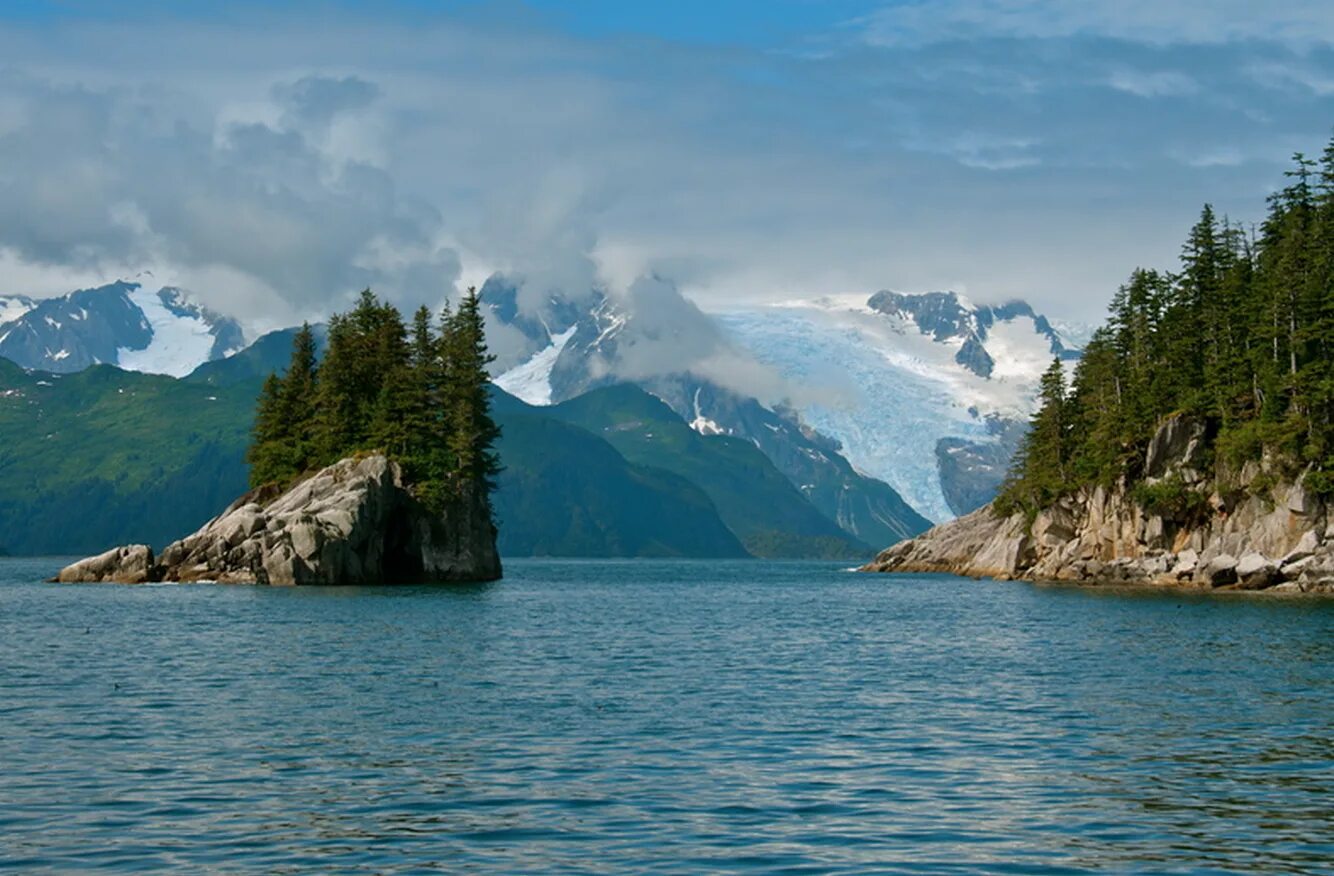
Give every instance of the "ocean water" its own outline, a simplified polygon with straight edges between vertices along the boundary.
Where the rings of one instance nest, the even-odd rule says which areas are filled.
[[[0,560],[0,867],[18,870],[244,872],[1089,872],[1329,872],[1334,865],[1334,601],[1081,590],[951,578],[861,576],[824,563],[510,561],[505,582],[475,587],[349,589],[41,584],[58,561]]]

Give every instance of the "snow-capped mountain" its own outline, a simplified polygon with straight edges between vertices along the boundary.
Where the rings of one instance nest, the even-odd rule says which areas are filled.
[[[1022,371],[1030,362],[1015,363],[1041,348],[1041,344],[1034,345],[1032,336],[1036,335],[1047,342],[1047,356],[1043,363],[1044,369],[1052,356],[1077,359],[1079,350],[1068,347],[1068,343],[1044,316],[1036,314],[1026,302],[1016,300],[997,306],[975,306],[954,292],[936,292],[912,295],[885,290],[872,295],[865,307],[905,326],[910,323],[937,342],[957,347],[954,358],[956,363],[983,378],[991,378],[999,365],[993,349],[1000,358],[1001,370],[1015,372],[1009,366],[1019,364]]]
[[[597,293],[585,299],[578,317],[563,300],[556,312],[523,325],[524,356],[511,360],[495,382],[534,405],[558,402],[605,383],[631,379],[663,398],[699,432],[739,435],[758,443],[800,489],[815,492],[806,462],[828,453],[859,476],[884,482],[918,511],[935,520],[947,519],[985,504],[1000,485],[1032,411],[1038,378],[1054,358],[1078,358],[1078,344],[1021,300],[997,306],[977,306],[953,292],[908,294],[884,291],[874,295],[792,301],[706,315],[688,306],[644,308]],[[780,373],[796,391],[792,408],[765,405],[700,374],[696,366],[715,345],[737,350]],[[483,289],[483,300],[512,301],[512,287],[495,278]],[[826,509],[836,509],[846,496],[824,499]],[[491,315],[499,324],[516,327],[493,307]]]
[[[192,302],[186,293],[176,287],[163,287],[154,291],[138,283],[120,281],[101,287],[76,291],[60,297],[34,301],[30,299],[0,299],[0,315],[13,317],[0,322],[0,356],[30,369],[72,373],[96,364],[113,364],[127,370],[183,376],[205,362],[226,356],[246,346],[245,335],[237,322]]]
[[[495,334],[517,328],[524,336],[529,357],[496,375],[496,385],[532,404],[545,405],[569,400],[601,385],[634,382],[664,401],[696,431],[704,435],[726,435],[746,439],[755,444],[814,507],[848,533],[871,545],[890,544],[925,529],[929,522],[888,485],[857,471],[842,455],[839,443],[807,427],[793,411],[763,404],[750,395],[723,386],[706,372],[745,359],[730,348],[720,326],[665,283],[634,290],[627,300],[594,293],[582,299],[580,310],[571,310],[568,301],[558,301],[538,318],[519,324],[509,318],[514,285],[494,276],[480,292]]]

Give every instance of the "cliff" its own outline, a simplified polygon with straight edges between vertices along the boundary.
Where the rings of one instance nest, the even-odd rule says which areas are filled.
[[[1160,427],[1147,452],[1142,483],[1149,491],[1121,487],[1078,490],[1030,518],[1022,513],[1000,517],[991,504],[887,549],[863,570],[883,572],[947,572],[966,576],[1079,582],[1093,584],[1133,584],[1301,592],[1334,593],[1334,519],[1328,503],[1305,489],[1300,477],[1283,481],[1265,467],[1251,463],[1238,472],[1212,470],[1205,476],[1205,430],[1201,425],[1176,417]],[[1175,501],[1145,501],[1155,487]]]
[[[65,567],[54,580],[65,582],[113,582],[202,581],[283,585],[314,584],[372,584],[494,580],[502,576],[495,531],[481,499],[444,517],[432,513],[413,497],[397,464],[380,455],[345,459],[297,483],[285,492],[264,486],[237,499],[222,513],[193,534],[168,546],[158,557],[146,544],[118,548]]]

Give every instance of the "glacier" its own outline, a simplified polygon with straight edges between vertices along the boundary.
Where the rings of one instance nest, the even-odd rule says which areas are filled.
[[[531,405],[544,406],[552,404],[551,374],[556,362],[566,345],[578,330],[575,324],[559,334],[553,335],[551,344],[533,355],[530,359],[495,378],[493,382],[504,391]]]
[[[807,424],[841,442],[844,454],[859,471],[888,483],[920,513],[936,522],[954,517],[943,492],[936,456],[937,441],[948,436],[985,443],[996,440],[987,427],[987,415],[1023,419],[1031,414],[1038,377],[1052,360],[1050,344],[1026,317],[995,324],[985,343],[998,365],[990,379],[974,374],[954,360],[963,338],[938,341],[920,331],[912,321],[869,310],[864,297],[803,300],[712,314],[737,343],[800,389],[793,404]]]
[[[188,316],[172,311],[162,297],[167,290],[150,291],[141,286],[128,293],[128,297],[141,310],[151,329],[152,338],[148,346],[139,350],[123,347],[117,349],[117,365],[127,370],[180,377],[185,376],[210,359],[216,341],[210,324],[200,316]]]

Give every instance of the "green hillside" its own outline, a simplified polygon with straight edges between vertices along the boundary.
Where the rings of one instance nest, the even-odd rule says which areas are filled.
[[[66,376],[27,372],[0,359],[0,542],[16,554],[83,553],[133,539],[162,545],[210,519],[245,488],[246,471],[242,457],[254,395],[253,386],[209,387],[165,377],[126,372],[104,365]]]
[[[64,376],[27,372],[0,358],[0,545],[15,554],[83,554],[130,542],[146,542],[160,547],[202,525],[247,488],[247,470],[243,459],[255,398],[266,362],[242,355],[204,368],[185,380],[122,371],[107,365]],[[507,555],[736,557],[747,555],[700,489],[676,475],[628,462],[605,441],[497,392],[496,414],[504,433],[499,449],[506,466],[494,504],[501,524],[500,547]]]
[[[502,554],[523,556],[746,557],[748,553],[721,520],[709,497],[692,483],[669,472],[630,463],[608,443],[574,426],[540,415],[508,412],[496,414],[504,429],[499,449],[505,464],[494,499]]]
[[[755,445],[745,440],[727,436],[704,436],[691,429],[669,406],[636,386],[625,384],[594,390],[550,409],[550,415],[572,423],[606,439],[629,461],[664,468],[699,486],[711,498],[723,520],[751,554],[764,557],[862,557],[871,552],[869,547],[853,538],[817,511]]]

